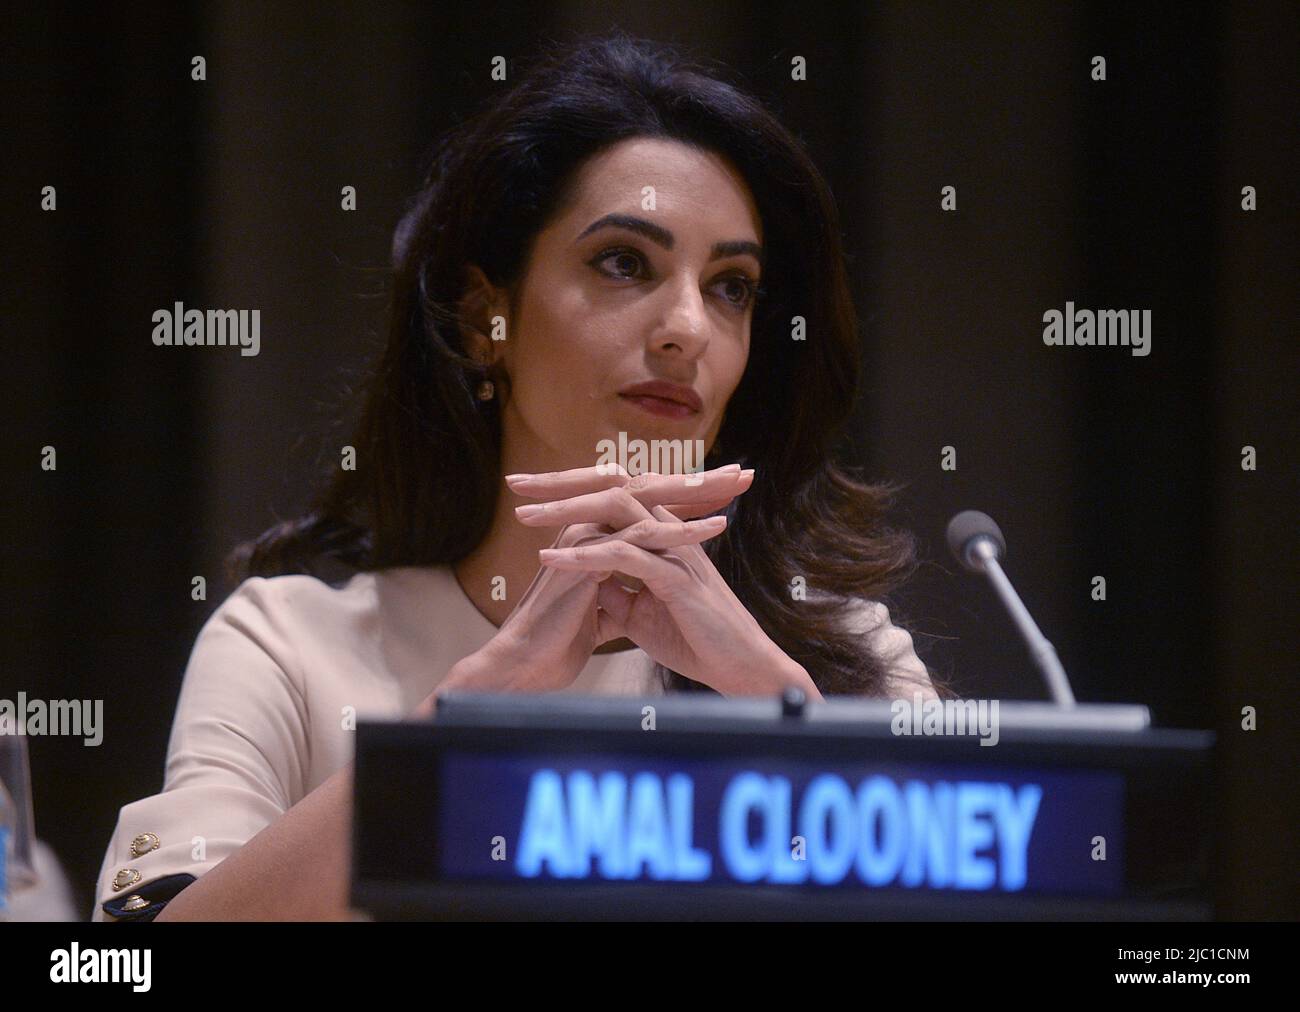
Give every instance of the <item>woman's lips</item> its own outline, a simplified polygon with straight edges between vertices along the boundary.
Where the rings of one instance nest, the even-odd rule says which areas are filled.
[[[645,395],[619,395],[623,399],[632,403],[644,410],[657,416],[681,419],[691,417],[696,413],[694,409],[687,405],[663,398]]]

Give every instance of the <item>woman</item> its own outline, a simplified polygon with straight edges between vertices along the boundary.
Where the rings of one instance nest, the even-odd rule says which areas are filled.
[[[857,483],[831,460],[831,442],[850,411],[859,369],[858,337],[831,193],[798,144],[753,98],[681,62],[669,49],[617,36],[554,49],[515,87],[441,141],[424,188],[397,230],[391,329],[351,442],[355,468],[333,468],[312,510],[236,551],[231,571],[240,584],[201,630],[187,669],[169,746],[164,792],[123,807],[100,876],[95,919],[346,918],[352,738],[356,717],[429,716],[445,690],[770,694],[794,684],[816,700],[826,693],[935,695],[926,668],[878,599],[915,566],[911,537],[881,524],[892,489]],[[602,447],[654,444],[704,448],[706,468],[638,468],[602,457]]]

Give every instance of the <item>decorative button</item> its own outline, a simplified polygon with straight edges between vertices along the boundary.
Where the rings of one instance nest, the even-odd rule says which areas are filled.
[[[149,905],[149,901],[137,894],[133,894],[124,901],[122,908],[125,911],[133,911],[141,909]]]
[[[131,844],[131,854],[136,858],[159,848],[160,842],[158,836],[152,833],[143,833],[134,838]]]
[[[138,870],[133,868],[127,868],[117,872],[112,884],[115,891],[119,891],[141,880],[142,876]]]

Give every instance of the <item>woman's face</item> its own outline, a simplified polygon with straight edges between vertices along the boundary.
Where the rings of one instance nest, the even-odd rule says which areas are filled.
[[[503,418],[504,472],[558,470],[595,464],[601,439],[654,440],[701,440],[705,451],[711,447],[748,360],[754,291],[761,276],[761,229],[757,209],[741,176],[722,157],[663,139],[637,138],[623,141],[590,159],[579,171],[575,199],[537,236],[519,294],[516,318],[503,303],[494,310],[507,318],[506,340],[490,344],[512,383]],[[676,389],[652,391],[695,403],[626,394],[629,387],[659,381]]]

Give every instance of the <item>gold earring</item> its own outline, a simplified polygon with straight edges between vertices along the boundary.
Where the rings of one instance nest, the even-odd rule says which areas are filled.
[[[490,401],[495,395],[495,384],[490,380],[484,379],[478,384],[477,391],[477,398],[481,401]]]

